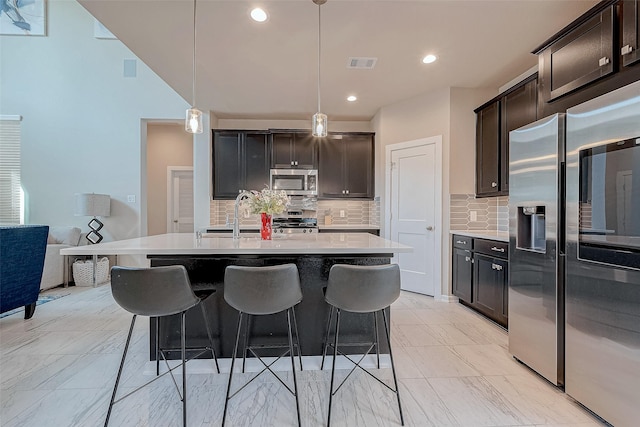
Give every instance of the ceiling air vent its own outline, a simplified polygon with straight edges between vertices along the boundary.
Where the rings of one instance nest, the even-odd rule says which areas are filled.
[[[350,69],[365,69],[369,70],[373,69],[378,59],[374,57],[351,57],[348,59],[347,68]]]

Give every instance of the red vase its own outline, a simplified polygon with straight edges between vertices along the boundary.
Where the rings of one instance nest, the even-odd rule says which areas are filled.
[[[261,239],[264,240],[271,240],[272,238],[272,216],[266,213],[261,213]]]

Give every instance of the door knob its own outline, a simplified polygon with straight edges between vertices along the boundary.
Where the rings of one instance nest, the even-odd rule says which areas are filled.
[[[427,225],[426,230],[431,231],[433,230],[433,227],[432,226],[428,226]]]
[[[178,223],[178,220],[173,220],[174,223]]]

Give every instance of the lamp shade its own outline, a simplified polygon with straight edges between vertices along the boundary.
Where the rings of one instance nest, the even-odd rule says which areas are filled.
[[[77,193],[75,196],[75,209],[74,216],[99,216],[106,217],[110,215],[110,196],[105,194],[85,193]]]

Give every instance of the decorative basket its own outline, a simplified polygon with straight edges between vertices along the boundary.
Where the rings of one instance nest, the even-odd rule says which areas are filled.
[[[73,274],[73,278],[76,286],[93,286],[93,260],[89,260],[85,261],[75,261],[72,266]],[[103,257],[98,260],[96,264],[96,284],[100,284],[109,281],[109,261],[107,257]]]

